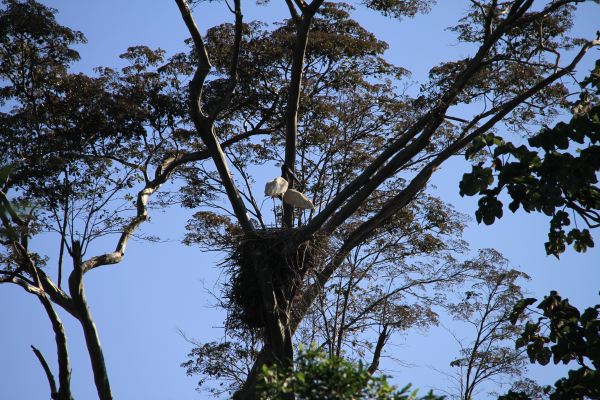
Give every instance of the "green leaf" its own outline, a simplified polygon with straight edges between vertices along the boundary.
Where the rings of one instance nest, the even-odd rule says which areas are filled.
[[[517,302],[513,308],[513,309],[510,315],[510,320],[511,324],[515,325],[517,321],[521,316],[526,308],[534,303],[538,300],[534,298],[524,298]]]

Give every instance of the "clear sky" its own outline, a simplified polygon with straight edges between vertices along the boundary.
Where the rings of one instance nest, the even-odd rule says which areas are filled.
[[[178,328],[201,341],[216,340],[222,336],[222,313],[211,307],[212,300],[208,294],[219,274],[217,254],[203,254],[199,250],[181,245],[185,222],[191,213],[185,210],[172,209],[154,214],[143,232],[159,235],[166,240],[158,244],[131,242],[124,262],[114,266],[103,267],[86,275],[88,299],[103,345],[114,395],[116,399],[177,400],[205,398],[207,394],[198,394],[194,391],[197,379],[187,377],[180,365],[191,346],[177,334]],[[60,23],[81,31],[88,37],[88,43],[78,48],[83,59],[74,68],[89,73],[94,66],[121,66],[118,57],[128,46],[141,44],[164,48],[169,55],[184,49],[183,40],[188,36],[174,1],[115,0],[89,1],[48,0],[43,2],[59,10],[58,19]],[[600,250],[596,248],[583,255],[568,251],[559,262],[545,255],[543,244],[546,239],[548,221],[544,216],[510,213],[491,227],[471,223],[464,236],[473,249],[491,247],[498,249],[514,264],[532,276],[532,281],[526,288],[535,296],[539,297],[555,288],[579,307],[599,303],[600,275]],[[55,351],[50,324],[36,298],[15,287],[4,285],[0,289],[0,400],[48,398],[48,386],[42,371],[29,347],[32,343],[41,349],[54,367]],[[457,19],[467,2],[457,0],[444,0],[431,14],[399,23],[362,10],[355,16],[367,28],[389,43],[388,60],[412,70],[415,81],[422,81],[431,67],[443,60],[453,59],[469,54],[469,49],[457,45],[452,34],[444,30]],[[387,361],[386,367],[396,375],[399,383],[412,382],[417,388],[444,387],[449,383],[430,366],[448,370],[448,365],[458,350],[449,334],[441,327],[428,332],[410,332],[388,349],[390,355],[412,365],[407,368]],[[73,391],[76,399],[94,399],[96,395],[82,334],[78,325],[67,315],[60,313],[67,330],[73,368]],[[458,196],[458,181],[466,169],[461,160],[453,160],[434,176],[431,191],[469,215],[473,215],[477,200]],[[588,2],[581,7],[576,20],[576,31],[589,39],[600,26],[600,6]],[[221,2],[198,6],[195,15],[202,30],[225,20],[229,15]],[[271,5],[260,7],[247,5],[244,19],[280,20],[287,15],[282,1],[273,0]],[[544,383],[554,382],[557,373],[550,367],[531,372]],[[600,52],[592,51],[578,70],[580,76],[585,75]],[[41,252],[54,251],[44,236],[32,245]],[[114,241],[96,243],[98,251],[114,247]],[[600,234],[594,237],[600,246]]]

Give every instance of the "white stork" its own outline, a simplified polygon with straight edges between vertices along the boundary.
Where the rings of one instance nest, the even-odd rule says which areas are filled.
[[[267,182],[265,188],[265,196],[272,197],[272,198],[279,197],[285,193],[288,187],[288,182],[282,177],[278,177],[272,181]]]
[[[300,209],[314,209],[314,205],[308,197],[302,193],[296,190],[292,189],[288,189],[283,196],[283,201],[288,204]]]

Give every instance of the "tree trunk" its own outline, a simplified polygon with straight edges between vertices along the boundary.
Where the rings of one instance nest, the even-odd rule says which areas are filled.
[[[59,387],[56,393],[56,400],[73,400],[70,387],[71,370],[68,352],[66,334],[64,330],[64,327],[59,317],[54,310],[50,301],[43,293],[39,298],[52,324],[52,327],[55,334],[55,339],[57,350],[57,358],[59,370]]]
[[[100,400],[112,400],[112,395],[104,358],[102,349],[96,327],[87,304],[83,282],[83,272],[82,268],[80,244],[74,241],[72,248],[73,248],[73,270],[69,277],[69,289],[79,316],[78,318],[83,330],[92,368],[98,395]]]
[[[289,368],[293,366],[294,358],[291,322],[289,311],[291,307],[291,299],[285,288],[275,286],[273,279],[272,272],[265,268],[265,264],[258,257],[254,261],[254,268],[259,282],[263,306],[265,311],[266,318],[264,330],[264,346],[253,366],[243,386],[233,397],[237,400],[248,400],[255,399],[258,380],[263,365],[276,365],[283,368]],[[285,399],[294,399],[293,394]]]
[[[284,342],[289,343],[289,346],[285,346],[279,349],[275,349],[270,346],[271,345],[265,344],[253,366],[242,388],[234,394],[233,399],[236,400],[252,400],[256,399],[256,392],[259,378],[263,365],[271,365],[276,364],[284,367],[293,365],[294,357],[291,336],[289,336]],[[285,399],[286,400],[294,399],[293,394]]]

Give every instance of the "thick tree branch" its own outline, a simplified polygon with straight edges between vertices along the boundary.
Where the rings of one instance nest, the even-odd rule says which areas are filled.
[[[54,285],[40,269],[36,267],[34,263],[26,249],[18,243],[14,243],[14,247],[17,254],[19,264],[21,265],[19,269],[26,271],[32,276],[35,282],[28,282],[26,279],[18,277],[13,273],[6,277],[0,279],[0,283],[5,282],[15,283],[23,288],[27,291],[36,295],[42,304],[51,323],[54,333],[57,351],[57,357],[59,369],[59,388],[57,392],[54,378],[45,360],[40,352],[32,346],[34,352],[38,358],[44,369],[51,387],[51,398],[58,400],[72,400],[70,385],[70,377],[71,371],[68,353],[66,336],[63,325],[58,315],[54,310],[52,303],[44,289],[45,285],[49,287],[51,293],[57,298],[58,302],[63,303],[67,311],[71,312],[73,305],[71,300],[59,289]]]
[[[296,7],[292,1],[293,0],[285,0],[287,6],[289,10],[291,16],[293,20],[296,24],[297,25],[301,22],[301,18],[297,10],[296,11]]]
[[[0,283],[11,283],[19,285],[28,292],[39,296],[43,292],[47,294],[53,302],[57,304],[76,318],[78,318],[78,314],[71,299],[62,289],[58,288],[50,278],[46,275],[44,271],[36,266],[30,256],[26,248],[17,242],[11,242],[12,245],[19,258],[18,262],[19,266],[18,270],[27,271],[36,282],[27,281],[23,277],[19,277],[17,271],[0,271],[0,275],[5,275],[0,279]]]
[[[194,84],[198,89],[198,102],[200,101],[203,84],[212,66],[211,65],[207,50],[202,37],[192,15],[191,10],[188,5],[186,0],[175,0],[178,6],[185,24],[192,37],[195,47],[198,59],[198,66],[194,75],[191,85]],[[204,115],[201,111],[200,115]]]
[[[236,88],[238,79],[238,73],[239,57],[241,49],[242,36],[243,32],[243,16],[241,10],[240,0],[234,0],[234,9],[233,11],[235,16],[234,31],[234,42],[230,67],[229,76],[226,92],[224,96],[211,113],[209,120],[214,121],[220,112],[224,110],[230,103]]]
[[[499,108],[499,112],[489,119],[480,127],[456,141],[445,149],[433,160],[429,163],[416,175],[405,189],[386,203],[378,213],[360,225],[350,234],[327,266],[317,275],[315,283],[307,289],[296,305],[293,317],[293,331],[297,327],[304,315],[316,297],[317,293],[322,289],[335,270],[340,266],[347,255],[353,248],[368,238],[374,230],[386,223],[386,221],[411,202],[415,195],[422,190],[435,170],[445,161],[470,143],[476,137],[488,131],[520,104],[546,87],[571,72],[590,48],[600,45],[600,39],[596,39],[585,44],[569,65],[545,78],[518,96],[507,102]]]
[[[57,280],[59,289],[61,287],[62,279],[63,260],[66,243],[67,227],[68,223],[69,207],[69,198],[68,194],[70,190],[69,187],[69,180],[68,167],[65,167],[64,172],[65,192],[63,206],[63,213],[62,224],[59,223],[59,227],[61,238],[59,249],[58,268],[58,275]]]
[[[431,137],[439,126],[444,120],[446,111],[475,74],[479,71],[485,58],[493,46],[510,27],[508,20],[497,27],[479,48],[476,54],[469,62],[464,70],[458,75],[453,84],[432,109],[419,118],[408,130],[395,140],[375,158],[371,164],[339,193],[335,197],[319,214],[308,223],[303,232],[306,236],[310,236],[319,230],[331,216],[335,215],[324,230],[330,232],[346,220],[381,183],[391,176],[406,162],[425,147]],[[411,142],[420,132],[422,132],[416,139]],[[410,147],[405,147],[410,143]]]
[[[385,345],[389,337],[387,325],[383,325],[381,332],[379,334],[378,338],[373,354],[372,360],[368,368],[368,373],[373,374],[378,370],[381,356],[383,348]]]
[[[323,0],[315,0],[306,7],[302,8],[302,16],[296,19],[296,41],[292,57],[292,61],[290,81],[288,87],[288,95],[285,118],[286,123],[285,150],[284,162],[282,166],[282,177],[288,181],[288,188],[293,189],[296,182],[294,178],[295,170],[298,129],[298,111],[302,89],[303,71],[311,24],[314,15],[323,2]],[[283,226],[289,228],[293,226],[293,206],[283,203]],[[289,4],[288,5],[293,11],[293,6]]]
[[[233,400],[252,400],[256,398],[255,390],[258,382],[258,378],[261,371],[262,366],[268,364],[272,362],[272,357],[268,347],[265,345],[258,355],[256,360],[253,365],[248,374],[248,376],[243,385],[233,396]]]
[[[596,39],[584,45],[568,66],[552,74],[527,90],[506,103],[501,107],[499,112],[489,119],[483,125],[464,137],[456,141],[445,149],[432,161],[421,170],[404,190],[384,205],[380,211],[367,221],[362,224],[349,236],[348,241],[358,243],[365,239],[372,231],[383,224],[392,216],[409,203],[419,191],[423,189],[434,171],[445,161],[470,143],[476,137],[488,131],[492,128],[519,105],[532,96],[572,71],[589,49],[600,44],[600,40]]]
[[[25,280],[19,277],[13,276],[9,276],[0,278],[0,283],[11,283],[19,286],[27,292],[33,294],[38,295],[41,293],[41,289],[29,283]]]
[[[224,153],[214,131],[214,121],[203,113],[201,106],[201,100],[204,83],[211,67],[206,48],[201,35],[185,0],[176,0],[183,19],[193,39],[198,57],[198,65],[193,78],[189,86],[191,118],[197,131],[200,135],[214,162],[234,212],[240,225],[245,232],[249,233],[254,231],[246,208],[242,198],[235,184]],[[241,13],[236,14],[236,18],[241,17]]]
[[[58,305],[74,317],[78,318],[79,316],[71,298],[60,288],[58,288],[54,282],[47,276],[43,270],[37,268],[37,273],[42,287],[44,291],[49,297],[51,301]]]
[[[44,307],[44,308],[51,322],[55,337],[57,352],[57,358],[59,370],[59,387],[56,393],[56,400],[72,400],[72,396],[70,386],[71,370],[68,352],[66,334],[62,323],[59,317],[54,310],[50,301],[43,293],[37,296]]]
[[[425,147],[436,130],[446,117],[445,113],[452,102],[469,81],[483,65],[485,58],[494,44],[499,40],[506,31],[521,23],[520,19],[531,6],[531,1],[519,2],[518,7],[489,35],[465,69],[457,78],[452,86],[440,99],[437,106],[417,121],[410,129],[387,148],[357,177],[338,194],[304,229],[304,235],[309,236],[321,228],[325,233],[330,233],[354,213],[372,192],[382,183]],[[552,75],[549,82],[544,81],[532,88],[533,92],[525,96],[516,96],[514,102],[522,101],[564,75],[574,67],[584,54],[580,53],[571,65]],[[590,42],[585,47],[584,53],[589,47],[595,45]],[[422,131],[420,135],[411,142],[409,141]],[[544,10],[536,16],[545,15]]]
[[[79,242],[72,243],[73,270],[68,279],[70,293],[79,315],[79,320],[83,330],[87,348],[91,363],[97,392],[100,400],[112,400],[112,394],[102,348],[100,342],[96,327],[89,309],[86,298],[83,280],[83,267],[81,259],[81,246]]]

